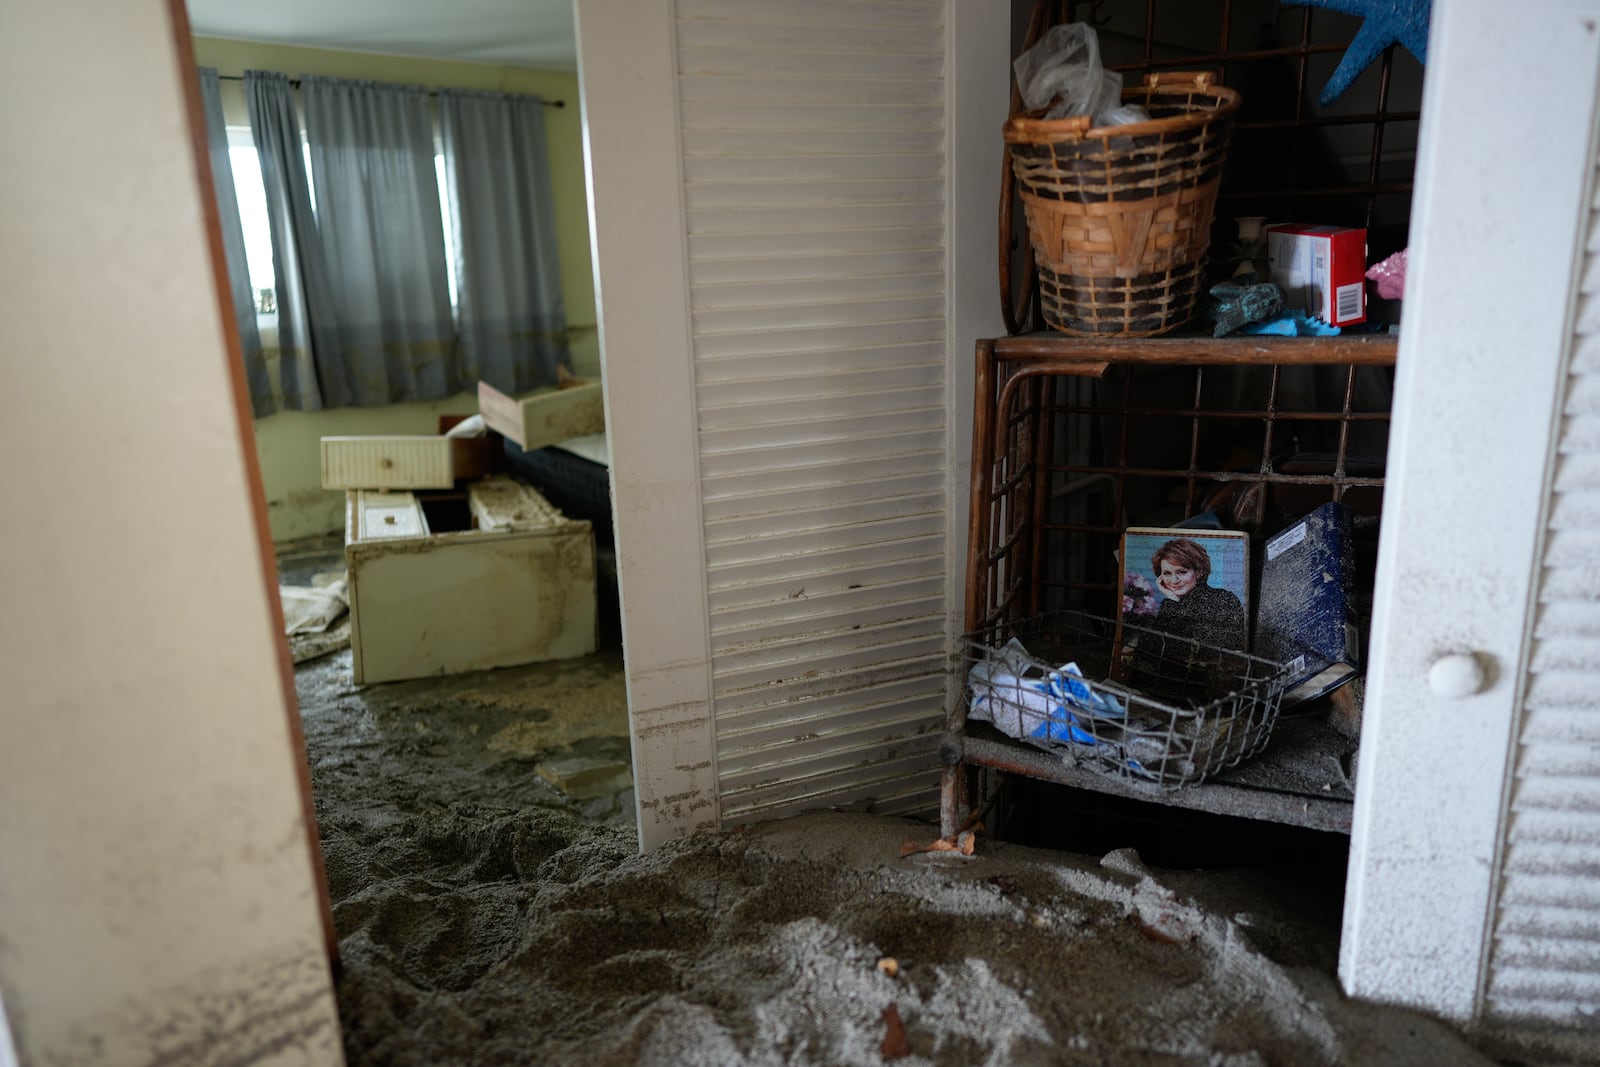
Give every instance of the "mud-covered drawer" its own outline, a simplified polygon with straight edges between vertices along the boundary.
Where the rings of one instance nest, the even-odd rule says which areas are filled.
[[[488,478],[455,493],[348,491],[346,537],[354,681],[360,684],[453,673],[587,655],[595,650],[597,637],[594,539],[591,524],[566,518],[533,489],[507,478]]]

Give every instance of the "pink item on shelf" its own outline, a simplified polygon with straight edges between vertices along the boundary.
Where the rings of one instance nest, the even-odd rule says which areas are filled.
[[[1399,299],[1403,296],[1408,250],[1404,249],[1375,264],[1367,270],[1366,277],[1374,282],[1378,296],[1383,299]]]

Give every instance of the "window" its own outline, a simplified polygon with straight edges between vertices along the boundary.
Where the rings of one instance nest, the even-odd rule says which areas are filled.
[[[271,238],[266,199],[258,155],[248,127],[228,127],[230,161],[246,251],[251,288],[255,296],[257,314],[262,328],[275,328],[277,308]],[[456,271],[456,251],[453,219],[446,186],[445,163],[441,148],[437,147],[434,158],[443,227],[448,287],[452,310],[459,307]],[[315,211],[315,184],[311,175],[309,145],[303,144],[308,184]]]
[[[276,317],[275,279],[265,193],[257,154],[248,129],[230,127],[228,131],[230,162],[245,246],[251,287],[254,294],[258,315]]]
[[[454,232],[454,221],[450,196],[447,188],[445,162],[441,145],[436,143],[434,161],[441,212],[445,250],[447,282],[452,310],[459,311],[456,251]]]

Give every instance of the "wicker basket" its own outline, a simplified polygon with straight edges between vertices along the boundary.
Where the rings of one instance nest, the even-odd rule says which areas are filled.
[[[1091,128],[1087,116],[1052,120],[1017,116],[1004,129],[1038,267],[1041,306],[1046,323],[1055,330],[1077,335],[1142,337],[1172,331],[1190,320],[1203,285],[1204,259],[1238,94],[1213,82],[1210,73],[1166,73],[1149,75],[1143,86],[1124,89],[1123,102],[1144,106],[1152,120],[1118,127]]]

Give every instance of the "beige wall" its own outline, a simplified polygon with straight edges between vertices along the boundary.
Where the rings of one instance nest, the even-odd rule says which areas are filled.
[[[0,565],[8,608],[0,625],[0,991],[21,1064],[340,1063],[341,1053],[300,776],[306,759],[292,728],[293,695],[272,594],[239,399],[185,100],[192,88],[167,0],[59,0],[9,7],[0,19],[0,93],[30,105],[0,111],[0,137],[11,146],[0,207],[0,450],[10,457],[3,486],[12,505]]]
[[[536,94],[548,100],[564,100],[566,107],[545,109],[565,305],[572,338],[575,371],[586,377],[600,374],[582,151],[582,134],[576,74],[569,73],[337,51],[198,37],[193,44],[198,65],[216,67],[222,75],[238,75],[247,69],[275,70],[294,77],[304,73],[446,87]],[[256,441],[275,542],[341,529],[343,495],[320,489],[319,439],[328,434],[434,433],[438,414],[476,412],[476,397],[466,394],[440,401],[361,409],[349,408],[314,413],[286,412],[256,421]],[[223,107],[230,125],[248,125],[240,83],[222,82]]]

